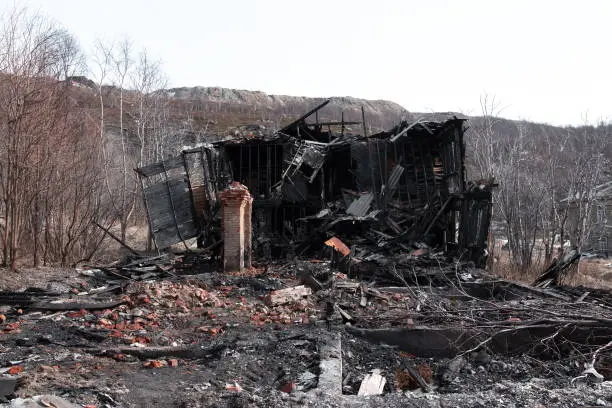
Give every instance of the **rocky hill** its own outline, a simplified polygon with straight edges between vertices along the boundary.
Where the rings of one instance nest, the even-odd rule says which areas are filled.
[[[175,105],[192,112],[197,116],[207,114],[208,120],[212,120],[220,132],[222,128],[226,124],[230,126],[240,124],[265,122],[277,126],[290,121],[306,112],[327,99],[280,95],[271,95],[258,91],[239,90],[216,87],[193,87],[189,88],[172,88],[164,91],[171,99]],[[394,102],[383,100],[368,100],[351,97],[330,97],[331,101],[320,113],[319,120],[340,120],[344,113],[344,121],[361,121],[361,107],[363,106],[368,124],[374,131],[390,128],[403,118],[410,115],[402,106]]]

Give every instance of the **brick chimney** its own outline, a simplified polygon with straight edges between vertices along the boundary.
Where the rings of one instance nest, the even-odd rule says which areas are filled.
[[[237,272],[251,267],[251,223],[252,203],[253,197],[250,195],[247,187],[238,182],[233,182],[227,189],[220,193],[220,198],[222,205],[222,222],[224,245],[224,272]]]

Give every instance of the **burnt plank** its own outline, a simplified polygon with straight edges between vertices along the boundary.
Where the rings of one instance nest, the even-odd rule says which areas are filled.
[[[182,156],[177,156],[164,160],[166,161],[156,163],[139,168],[137,170],[138,173],[145,177],[150,177],[154,175],[163,173],[168,170],[176,168],[183,167],[184,165]]]

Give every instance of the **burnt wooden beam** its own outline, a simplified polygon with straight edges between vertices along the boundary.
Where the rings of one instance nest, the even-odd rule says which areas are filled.
[[[150,210],[148,203],[146,199],[145,191],[145,187],[143,177],[139,172],[138,176],[140,183],[141,189],[144,206],[147,217],[148,232],[147,235],[147,250],[151,250],[151,242],[159,252],[159,248],[156,241],[155,236],[153,233],[153,227]]]
[[[78,310],[84,309],[87,310],[93,310],[110,309],[120,305],[126,302],[125,300],[108,301],[104,302],[98,302],[91,300],[85,300],[83,301],[75,301],[62,303],[44,302],[36,302],[29,306],[29,307],[33,309],[55,311]]]
[[[309,123],[306,124],[306,126],[335,126],[354,125],[358,125],[362,123],[363,122],[357,121],[339,121],[341,122],[335,121],[331,121],[329,122]]]
[[[93,224],[100,228],[101,229],[112,238],[116,241],[122,246],[127,249],[132,253],[137,256],[141,256],[141,254],[132,248],[111,232],[106,228],[97,223],[97,222],[93,221]]]
[[[444,212],[452,200],[453,197],[449,197],[446,201],[442,206],[430,223],[426,229],[423,235],[427,236],[431,229],[439,218]]]
[[[297,119],[293,122],[283,128],[282,128],[280,132],[284,132],[296,126],[302,122],[307,118],[324,107],[331,102],[331,99],[328,99],[322,103],[311,110]]]
[[[371,188],[371,192],[373,193],[377,203],[378,208],[379,206],[379,198],[377,193],[376,195],[376,188],[375,173],[373,165],[373,155],[371,141],[367,136],[367,131],[365,117],[365,111],[363,106],[361,106],[363,136],[366,140],[369,158],[370,165],[371,181],[372,185]]]

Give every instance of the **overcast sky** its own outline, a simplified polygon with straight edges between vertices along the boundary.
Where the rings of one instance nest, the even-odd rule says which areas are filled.
[[[306,96],[349,96],[396,101],[410,111],[456,111],[478,115],[481,94],[494,95],[504,109],[501,116],[561,125],[582,123],[586,115],[590,121],[612,119],[612,1],[518,0],[447,0],[278,0],[111,0],[97,1],[75,0],[0,0],[4,9],[25,5],[51,17],[76,36],[84,49],[91,50],[95,38],[120,39],[127,36],[161,61],[172,86],[216,86],[263,91],[267,93]]]

